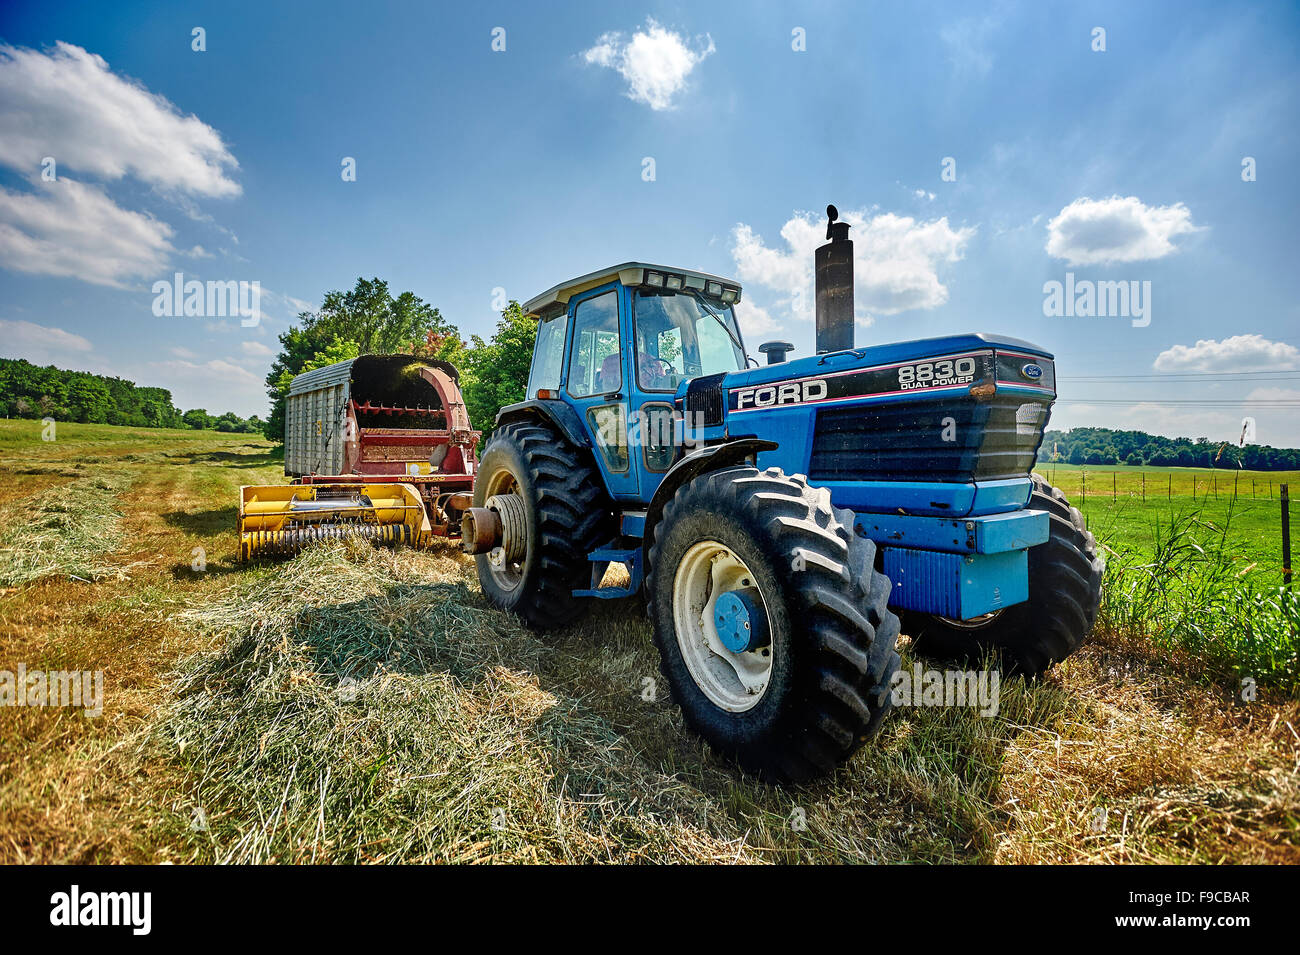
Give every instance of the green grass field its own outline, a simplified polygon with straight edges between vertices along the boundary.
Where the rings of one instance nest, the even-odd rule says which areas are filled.
[[[1300,472],[1261,472],[1180,468],[1103,467],[1043,464],[1035,470],[1061,489],[1084,514],[1090,530],[1113,552],[1151,555],[1158,527],[1179,516],[1194,514],[1204,524],[1203,535],[1209,541],[1219,532],[1239,569],[1270,583],[1282,582],[1282,552],[1280,496],[1282,484],[1289,484],[1292,494],[1300,497]],[[1291,533],[1295,548],[1300,549],[1300,502],[1293,502],[1289,510]]]
[[[1008,680],[992,718],[961,708],[895,708],[875,740],[831,779],[804,788],[774,789],[742,776],[690,735],[662,687],[648,623],[635,602],[603,602],[577,625],[539,635],[485,603],[471,562],[450,545],[419,552],[332,544],[311,549],[291,561],[243,566],[235,561],[235,504],[238,485],[281,481],[281,466],[266,442],[252,436],[59,425],[57,442],[41,442],[39,422],[0,421],[0,667],[104,670],[104,713],[96,719],[59,707],[0,709],[0,862],[1223,862],[1300,862],[1300,702],[1271,685],[1248,704],[1184,643],[1171,650],[1140,630],[1104,623],[1081,650],[1036,683]],[[1089,494],[1088,515],[1095,527],[1108,506]],[[1112,545],[1144,534],[1117,521]]]

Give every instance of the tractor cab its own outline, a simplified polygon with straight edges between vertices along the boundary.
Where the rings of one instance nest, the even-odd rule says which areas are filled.
[[[624,263],[561,283],[529,301],[524,310],[540,322],[527,393],[528,400],[560,400],[573,412],[578,434],[590,435],[596,461],[613,499],[631,502],[649,497],[676,460],[674,404],[678,393],[691,379],[745,370],[748,362],[733,307],[742,297],[738,282],[705,273],[638,263]]]

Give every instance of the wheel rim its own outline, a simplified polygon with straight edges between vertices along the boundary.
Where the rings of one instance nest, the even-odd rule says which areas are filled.
[[[735,652],[727,648],[719,634],[715,622],[715,606],[721,594],[758,587],[756,578],[741,558],[725,545],[712,539],[692,544],[679,564],[673,580],[673,612],[676,638],[681,655],[694,682],[712,703],[729,712],[737,713],[749,710],[762,699],[771,680],[773,657],[770,645],[745,652]],[[762,598],[763,610],[770,630],[770,615]]]
[[[527,547],[523,556],[519,561],[494,560],[495,552],[485,555],[490,574],[499,587],[507,591],[516,589],[522,582],[524,569],[527,559]],[[522,498],[522,489],[514,474],[507,469],[503,468],[491,472],[484,483],[486,488],[484,502],[495,495],[512,494]],[[484,477],[480,473],[480,481]]]
[[[936,619],[954,628],[965,630],[979,630],[988,626],[1004,612],[1000,609],[968,620],[957,619],[935,614]]]

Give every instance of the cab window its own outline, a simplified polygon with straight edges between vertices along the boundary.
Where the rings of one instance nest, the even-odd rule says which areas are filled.
[[[682,292],[666,294],[650,289],[639,289],[635,298],[635,322],[637,346],[637,376],[641,390],[671,392],[686,379],[745,368],[745,359],[732,309],[717,303],[707,303],[696,295]]]
[[[568,375],[568,391],[574,398],[617,392],[622,388],[622,370],[619,337],[617,292],[613,290],[578,303],[574,312],[573,339]]]
[[[529,377],[527,398],[536,398],[539,389],[558,389],[560,384],[565,334],[567,323],[567,313],[539,321],[533,359]]]

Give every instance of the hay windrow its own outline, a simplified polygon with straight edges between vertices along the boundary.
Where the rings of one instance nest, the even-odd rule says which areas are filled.
[[[123,569],[109,561],[108,556],[122,546],[123,538],[119,496],[130,487],[133,478],[124,472],[99,470],[45,490],[29,498],[9,503],[0,513],[0,586],[15,586],[53,575],[73,575],[90,580],[122,575]]]
[[[731,859],[745,855],[739,831],[720,838],[706,832],[707,801],[678,782],[637,762],[609,724],[564,694],[543,688],[525,663],[537,663],[550,651],[510,618],[486,608],[461,580],[431,583],[392,554],[337,544],[315,548],[235,594],[181,614],[178,622],[201,628],[219,639],[215,651],[188,659],[178,675],[177,700],[152,735],[152,745],[173,754],[194,778],[193,806],[176,817],[177,836],[196,858],[223,862],[510,861]]]

